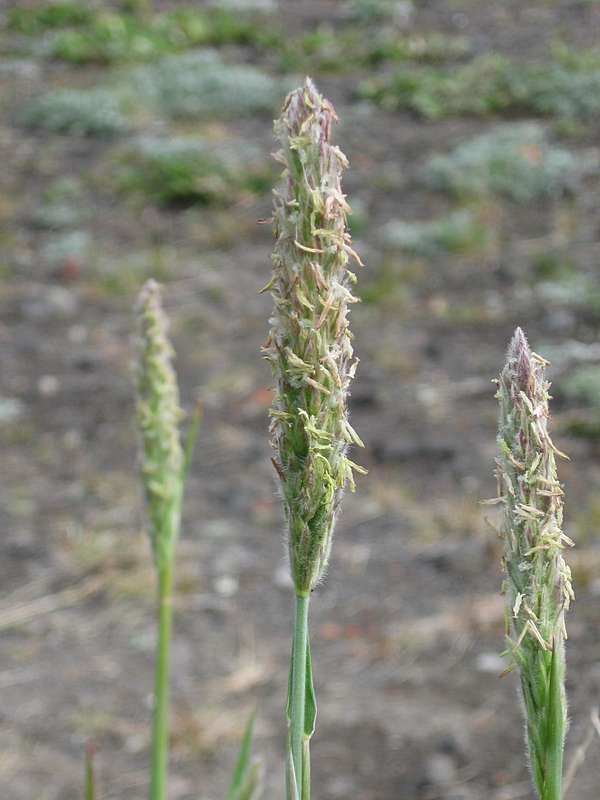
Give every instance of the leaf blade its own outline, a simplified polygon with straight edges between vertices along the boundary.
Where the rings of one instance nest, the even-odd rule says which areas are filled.
[[[239,754],[234,771],[231,784],[227,796],[227,800],[257,800],[261,792],[262,785],[260,764],[252,761],[252,750],[254,726],[256,713],[254,711],[250,716],[245,727]]]

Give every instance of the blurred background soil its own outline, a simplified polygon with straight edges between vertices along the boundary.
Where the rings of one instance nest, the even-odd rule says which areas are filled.
[[[190,476],[180,545],[173,654],[172,800],[223,799],[246,717],[257,706],[256,748],[266,763],[266,798],[282,796],[285,694],[292,601],[267,438],[270,374],[260,354],[272,300],[258,291],[269,279],[271,242],[269,193],[274,177],[272,124],[286,92],[309,73],[341,116],[335,135],[352,163],[346,179],[355,244],[363,259],[352,322],[360,364],[351,404],[352,420],[367,448],[353,457],[370,470],[343,504],[328,578],[314,596],[312,630],[319,719],[313,747],[315,795],[322,800],[512,800],[530,797],[515,676],[504,677],[500,545],[479,501],[493,496],[496,413],[493,384],[514,326],[524,326],[534,349],[552,360],[554,440],[572,459],[559,465],[566,490],[566,533],[578,542],[570,556],[577,596],[569,623],[570,756],[585,737],[600,693],[600,276],[600,48],[600,4],[592,0],[481,3],[476,0],[296,2],[4,2],[1,7],[0,326],[1,557],[0,562],[0,788],[6,800],[74,800],[81,797],[83,747],[90,739],[97,745],[101,798],[145,798],[152,668],[154,586],[136,467],[132,357],[135,293],[150,275],[164,283],[185,407],[202,398],[206,415]],[[595,741],[569,792],[569,800],[597,799],[599,741]]]

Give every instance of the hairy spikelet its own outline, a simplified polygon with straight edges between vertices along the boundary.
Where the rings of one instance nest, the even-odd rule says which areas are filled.
[[[531,352],[522,330],[518,327],[509,346],[506,364],[499,377],[497,397],[500,403],[497,472],[499,498],[505,509],[503,526],[505,582],[504,586],[507,602],[509,652],[519,670],[526,714],[529,753],[535,784],[542,799],[557,797],[566,727],[566,702],[564,692],[564,641],[566,637],[565,614],[573,597],[570,571],[563,558],[563,549],[573,542],[562,532],[563,492],[557,477],[555,456],[560,454],[548,434],[548,415],[549,385],[544,376],[545,360]]]
[[[182,485],[183,454],[180,440],[179,425],[182,414],[179,405],[178,385],[172,362],[174,353],[168,337],[168,323],[161,306],[159,285],[151,279],[143,286],[138,303],[139,336],[137,363],[137,421],[142,443],[141,462],[143,481],[151,524],[151,538],[155,560],[159,568],[171,558],[179,526]]]
[[[267,287],[276,302],[264,351],[272,366],[277,388],[271,415],[272,444],[275,451],[274,465],[279,476],[289,532],[289,550],[292,574],[298,594],[308,594],[323,574],[329,555],[336,514],[346,483],[354,490],[353,470],[364,471],[346,457],[349,444],[363,445],[348,421],[347,406],[348,389],[356,368],[348,322],[348,306],[355,301],[349,286],[357,279],[347,266],[351,255],[358,259],[351,247],[346,221],[349,209],[341,188],[341,175],[348,162],[342,152],[330,143],[331,127],[336,118],[332,105],[320,96],[309,78],[303,86],[289,95],[274,129],[283,149],[275,156],[284,166],[281,182],[274,194],[274,232],[273,277]]]

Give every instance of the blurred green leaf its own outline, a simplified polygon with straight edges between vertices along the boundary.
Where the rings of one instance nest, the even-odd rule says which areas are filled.
[[[238,759],[226,800],[258,800],[262,792],[262,771],[260,762],[252,760],[253,729],[255,717],[253,712],[246,725]]]
[[[85,757],[85,800],[95,800],[96,795],[95,788],[94,759],[94,755],[95,751],[92,745],[88,745],[86,748]]]

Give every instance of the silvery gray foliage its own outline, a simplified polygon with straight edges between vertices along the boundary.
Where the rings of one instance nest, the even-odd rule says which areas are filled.
[[[223,117],[242,116],[258,111],[273,111],[282,93],[279,81],[261,70],[250,65],[231,65],[222,61],[215,50],[199,50],[164,58],[156,64],[140,68],[134,73],[133,81],[137,91],[155,105],[159,111],[169,117],[182,118],[194,118],[206,115]]]
[[[114,93],[107,89],[81,90],[65,89],[47,93],[29,102],[22,113],[22,123],[28,127],[41,129],[55,133],[102,137],[111,136],[127,131],[128,124],[120,106],[120,101]]]
[[[538,197],[557,195],[576,186],[579,178],[587,165],[581,157],[563,148],[551,145],[542,126],[535,123],[521,123],[501,127],[462,143],[447,155],[439,155],[432,158],[425,169],[425,178],[433,187],[458,194],[481,194],[494,193],[506,196],[517,202],[527,202]]]

